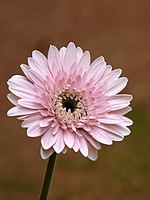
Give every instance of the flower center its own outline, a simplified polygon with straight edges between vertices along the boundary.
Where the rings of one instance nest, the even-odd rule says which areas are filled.
[[[66,85],[65,87],[58,91],[52,96],[51,97],[51,107],[53,111],[52,111],[55,117],[60,123],[68,125],[73,123],[74,124],[78,123],[81,119],[87,116],[87,106],[84,100],[83,96],[80,91],[76,88],[72,88],[70,85]]]
[[[66,108],[67,113],[69,109],[70,109],[72,113],[76,110],[78,102],[79,102],[79,100],[75,100],[75,98],[67,97],[68,98],[63,98],[62,101],[62,107],[65,108]]]

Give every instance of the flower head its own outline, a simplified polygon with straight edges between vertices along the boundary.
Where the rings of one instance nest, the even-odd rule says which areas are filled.
[[[75,152],[80,151],[84,156],[93,160],[97,160],[97,150],[101,149],[101,144],[111,145],[113,141],[119,141],[123,140],[124,136],[129,135],[131,131],[126,127],[131,125],[132,121],[123,115],[132,110],[129,106],[132,96],[127,94],[118,94],[127,85],[127,78],[123,77],[119,78],[123,70],[119,69],[112,70],[111,66],[107,65],[103,57],[99,57],[91,63],[90,58],[90,53],[87,51],[83,52],[81,48],[76,46],[71,41],[67,47],[63,47],[59,50],[54,46],[50,46],[47,59],[43,54],[38,51],[32,51],[32,57],[28,58],[28,65],[22,64],[21,68],[25,76],[19,75],[12,76],[8,81],[9,89],[11,92],[8,96],[8,98],[15,106],[8,111],[8,116],[19,116],[18,118],[23,120],[22,127],[27,128],[27,135],[30,137],[41,137],[41,157],[44,159],[48,158],[54,151],[57,153],[66,153],[68,149],[73,149]]]

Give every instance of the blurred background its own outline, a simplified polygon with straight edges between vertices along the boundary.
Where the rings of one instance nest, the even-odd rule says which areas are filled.
[[[0,99],[0,121],[1,125],[0,154],[0,200],[29,200],[38,199],[39,192],[46,165],[46,162],[41,159],[39,154],[40,142],[39,138],[32,139],[27,137],[25,129],[20,128],[20,122],[13,118],[7,118],[6,113],[11,106],[6,97],[8,91],[6,83],[9,78],[15,74],[22,74],[19,64],[26,63],[27,57],[31,55],[32,50],[37,49],[46,55],[50,44],[54,44],[59,48],[67,45],[69,41],[72,41],[85,50],[89,50],[92,55],[92,60],[101,55],[105,57],[107,63],[112,65],[114,69],[120,67],[123,69],[123,76],[127,76],[130,79],[128,85],[124,92],[135,95],[132,104],[133,110],[128,116],[134,120],[131,136],[125,138],[124,142],[114,143],[111,147],[104,146],[99,153],[99,157],[97,161],[93,162],[85,158],[78,153],[69,152],[65,155],[60,155],[57,160],[55,175],[53,181],[52,189],[49,200],[82,200],[86,199],[93,200],[150,200],[150,150],[149,146],[150,138],[150,65],[150,0],[128,0],[124,1],[116,0],[82,0],[78,1],[64,0],[27,1],[17,0],[1,0],[0,3]]]

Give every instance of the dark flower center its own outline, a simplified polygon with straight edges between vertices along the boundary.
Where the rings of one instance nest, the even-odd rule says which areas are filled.
[[[77,103],[80,101],[76,101],[76,100],[69,97],[65,97],[67,98],[62,99],[62,107],[67,109],[66,110],[68,113],[69,108],[70,109],[72,113],[73,112],[76,110],[77,106]]]

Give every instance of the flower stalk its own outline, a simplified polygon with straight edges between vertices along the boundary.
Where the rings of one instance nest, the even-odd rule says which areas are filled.
[[[54,152],[49,158],[47,165],[46,172],[45,170],[45,175],[41,189],[41,194],[40,192],[39,200],[47,200],[48,196],[49,190],[50,189],[53,176],[54,169],[55,167],[55,163],[57,154]]]

